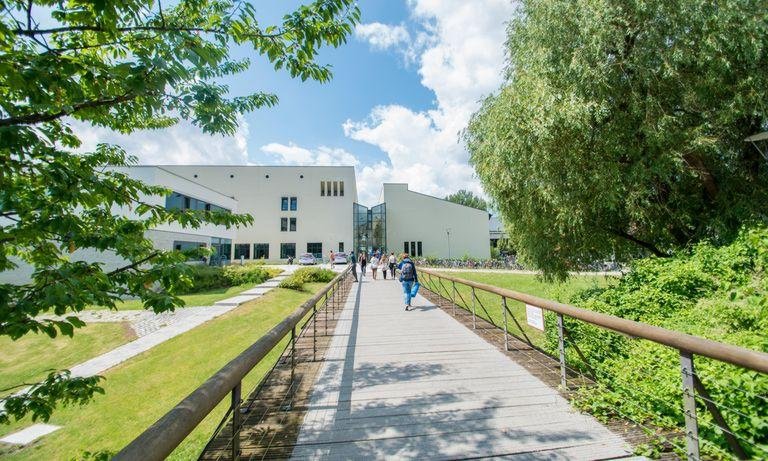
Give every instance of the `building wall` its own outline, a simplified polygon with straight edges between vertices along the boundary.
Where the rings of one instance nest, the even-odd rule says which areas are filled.
[[[452,257],[457,258],[468,255],[474,258],[490,258],[488,213],[441,199],[410,191],[407,184],[384,184],[382,198],[386,204],[387,216],[387,240],[389,251],[402,252],[404,242],[422,242],[422,257],[430,256],[444,258]]]
[[[280,243],[295,243],[297,255],[307,251],[307,243],[322,243],[323,254],[326,258],[330,250],[338,251],[339,242],[343,242],[344,250],[348,252],[352,249],[352,227],[353,204],[357,199],[354,167],[294,166],[186,166],[162,166],[163,169],[231,197],[237,201],[238,212],[251,214],[255,220],[254,225],[238,229],[233,244],[250,244],[250,257],[253,258],[253,243],[269,243],[269,259],[280,259]],[[344,182],[344,196],[321,196],[321,181]],[[281,211],[281,197],[297,197],[297,211]],[[281,220],[283,218],[296,218],[296,231],[281,231]]]
[[[181,193],[237,212],[237,202],[229,197],[160,168],[148,166],[113,168],[126,173],[131,177],[141,180],[147,184],[162,186]],[[156,249],[172,250],[174,241],[200,242],[210,246],[212,237],[234,239],[236,231],[222,226],[204,225],[197,229],[183,228],[176,224],[165,224],[146,232],[145,236],[154,242]],[[127,260],[110,251],[104,252],[89,248],[75,250],[69,257],[71,261],[101,262],[105,271],[109,271],[127,264]],[[22,260],[13,259],[18,266],[15,270],[0,272],[0,282],[6,283],[21,284],[29,282],[33,273],[33,267]],[[141,200],[146,203],[165,206],[165,196],[142,196]],[[138,217],[133,208],[115,207],[113,213],[137,219]]]

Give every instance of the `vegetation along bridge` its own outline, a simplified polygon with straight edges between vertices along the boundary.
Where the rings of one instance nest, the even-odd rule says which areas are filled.
[[[760,420],[768,403],[766,396],[754,394],[754,408],[731,408],[727,396],[731,392],[750,393],[748,386],[710,389],[708,373],[732,366],[747,377],[768,374],[768,355],[491,286],[421,270],[422,292],[411,311],[404,311],[399,283],[387,279],[354,284],[347,270],[192,393],[119,453],[117,460],[164,459],[229,394],[231,405],[200,459],[356,459],[369,458],[454,459],[490,457],[513,459],[624,459],[641,454],[664,458],[710,459],[715,458],[765,458],[765,440],[744,429],[743,421]],[[628,383],[611,375],[600,349],[579,341],[586,329],[605,338],[616,347],[657,347],[654,363],[637,365],[638,381]],[[255,389],[242,399],[241,380],[274,350],[283,351],[278,361]]]

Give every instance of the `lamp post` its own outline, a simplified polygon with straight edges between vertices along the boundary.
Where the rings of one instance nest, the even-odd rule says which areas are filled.
[[[451,230],[452,229],[448,228],[446,230],[448,246],[448,259],[451,259],[451,253],[450,236]]]

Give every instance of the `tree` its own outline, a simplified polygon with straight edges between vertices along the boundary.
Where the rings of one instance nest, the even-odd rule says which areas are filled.
[[[711,2],[702,0],[624,2],[619,0],[562,2],[525,0],[508,27],[508,66],[502,90],[486,99],[464,133],[472,164],[507,224],[510,239],[526,261],[552,275],[565,276],[567,270],[614,255],[621,260],[647,254],[662,256],[703,239],[728,242],[746,220],[765,219],[768,206],[768,164],[743,138],[766,129],[768,104],[768,11],[759,0]]]
[[[462,189],[445,197],[445,200],[455,203],[474,208],[487,211],[488,207],[486,201],[469,190]]]
[[[173,222],[192,228],[208,222],[229,227],[253,223],[251,216],[209,211],[170,210],[143,202],[146,195],[167,194],[171,191],[145,184],[109,167],[136,164],[135,159],[118,146],[101,144],[92,152],[79,152],[80,141],[71,125],[74,120],[127,133],[142,129],[163,129],[184,118],[208,133],[231,134],[236,129],[238,114],[278,103],[277,95],[261,92],[231,97],[221,79],[249,70],[249,60],[231,58],[231,45],[247,46],[277,69],[285,68],[291,76],[325,82],[332,76],[329,67],[314,62],[321,46],[341,46],[360,16],[352,0],[316,0],[284,16],[280,25],[261,25],[251,2],[233,0],[127,1],[0,0],[0,233],[0,276],[23,262],[31,264],[35,271],[30,283],[23,285],[0,283],[0,334],[16,339],[31,333],[72,335],[83,323],[73,314],[94,303],[115,309],[115,301],[126,295],[141,297],[146,307],[160,313],[183,305],[175,293],[188,284],[184,255],[155,249],[143,232],[164,223]],[[66,371],[54,373],[23,395],[1,400],[0,423],[27,415],[46,420],[57,404],[84,403],[99,391],[99,377],[73,379]],[[126,260],[125,266],[106,272],[101,264],[71,260],[69,254],[82,248],[113,252]],[[113,208],[131,209],[137,217],[114,216]],[[64,316],[64,320],[43,320],[38,315],[48,313]]]

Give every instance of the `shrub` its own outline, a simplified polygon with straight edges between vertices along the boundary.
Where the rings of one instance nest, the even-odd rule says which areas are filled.
[[[180,290],[179,294],[188,294],[218,288],[222,288],[240,285],[248,283],[259,284],[273,277],[281,271],[275,268],[267,268],[261,265],[240,265],[234,265],[223,267],[200,265],[191,266],[187,274],[191,279],[191,285],[185,289]]]
[[[768,300],[768,276],[765,272],[765,257],[768,253],[768,229],[760,226],[744,232],[731,244],[719,247],[703,243],[671,258],[651,258],[635,262],[631,272],[617,284],[603,289],[585,291],[572,298],[573,302],[586,308],[768,353]],[[680,429],[684,427],[681,405],[681,381],[677,351],[648,341],[635,340],[566,318],[568,337],[578,345],[599,378],[602,385],[581,390],[576,399],[577,405],[602,417],[624,415],[644,423],[649,422],[661,428]],[[768,440],[768,406],[761,396],[768,395],[768,376],[698,356],[696,362],[698,374],[715,402],[725,404],[730,408],[722,413],[732,430],[751,443],[742,445],[752,456],[759,457],[766,454],[753,451],[750,444],[765,447]],[[698,413],[702,451],[712,458],[726,457],[727,446],[721,432],[714,430],[711,416],[699,400]],[[547,347],[553,354],[557,349],[557,332],[554,326],[554,315],[548,315]],[[567,348],[568,360],[574,367],[583,363],[571,348]]]
[[[296,290],[302,290],[305,283],[327,283],[333,280],[338,275],[333,270],[310,267],[297,269],[291,276],[285,279],[280,283],[279,287]]]

